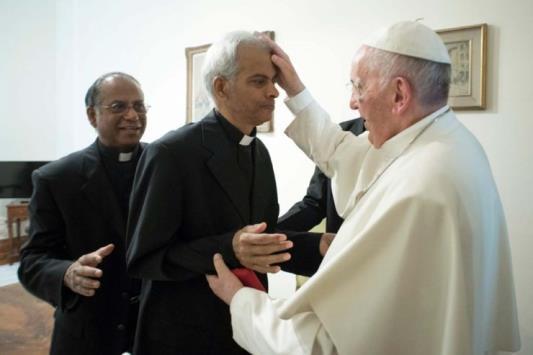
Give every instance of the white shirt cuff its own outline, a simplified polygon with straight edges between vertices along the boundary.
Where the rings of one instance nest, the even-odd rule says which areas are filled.
[[[292,97],[287,97],[284,101],[287,106],[293,115],[297,115],[314,100],[309,90],[306,88],[296,95]]]
[[[255,290],[255,292],[262,292],[249,287],[243,287],[235,293],[231,301],[230,306],[230,312],[233,313],[239,313],[239,311],[243,309],[243,304],[249,303],[249,300],[247,294],[253,294]]]

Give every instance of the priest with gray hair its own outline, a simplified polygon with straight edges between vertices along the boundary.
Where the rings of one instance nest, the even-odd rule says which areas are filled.
[[[265,38],[273,48],[272,60],[278,70],[278,82],[288,95],[287,104],[295,117],[285,132],[332,180],[332,189],[337,211],[345,220],[315,275],[288,300],[273,300],[265,293],[245,287],[228,271],[220,255],[215,255],[214,262],[219,276],[208,276],[212,290],[230,306],[234,337],[239,344],[254,354],[337,354],[482,355],[505,351],[519,351],[520,343],[510,249],[504,212],[487,157],[481,145],[456,117],[447,104],[450,79],[450,60],[446,47],[436,33],[419,22],[400,22],[378,32],[363,43],[353,59],[351,74],[353,88],[350,104],[352,108],[358,107],[368,132],[359,136],[341,130],[315,100],[299,78],[287,55],[274,43]]]
[[[135,176],[129,214],[127,264],[130,275],[143,279],[138,325],[133,353],[137,355],[190,354],[248,354],[233,339],[228,307],[211,292],[203,274],[214,272],[212,254],[221,253],[229,266],[248,285],[263,289],[268,287],[266,273],[284,270],[309,275],[316,271],[322,259],[323,242],[320,234],[275,233],[279,211],[274,172],[268,150],[256,133],[256,126],[271,120],[278,92],[275,83],[276,70],[272,62],[270,46],[249,32],[230,32],[210,47],[203,62],[205,82],[215,107],[200,121],[170,132],[149,145],[141,157]]]

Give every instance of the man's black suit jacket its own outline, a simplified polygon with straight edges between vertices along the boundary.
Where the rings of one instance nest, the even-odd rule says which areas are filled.
[[[30,217],[30,239],[21,252],[21,262],[18,272],[21,283],[33,294],[56,307],[54,330],[51,347],[51,354],[121,354],[135,329],[127,329],[128,312],[136,307],[130,307],[130,284],[132,280],[127,276],[125,256],[125,230],[127,217],[122,215],[117,199],[103,166],[96,142],[86,149],[73,153],[57,161],[48,164],[33,172],[34,191],[29,205]],[[115,243],[115,249],[99,266],[103,271],[101,286],[92,297],[85,297],[74,293],[63,284],[63,277],[70,264],[82,255],[92,252],[110,243]]]
[[[313,175],[310,181],[306,194],[302,200],[296,203],[282,216],[278,219],[278,227],[285,230],[304,231],[309,230],[320,223],[326,217],[326,232],[336,233],[344,221],[337,213],[335,207],[331,189],[331,181],[316,167]],[[362,118],[345,121],[339,124],[344,131],[350,131],[357,136],[365,131],[364,122]]]
[[[144,152],[138,166],[133,188],[128,227],[128,269],[131,275],[152,281],[143,285],[139,322],[134,354],[232,354],[245,353],[233,340],[228,306],[215,296],[206,282],[205,274],[214,274],[213,255],[219,251],[230,268],[239,266],[232,249],[233,234],[245,225],[266,221],[270,232],[274,231],[279,210],[274,173],[267,149],[258,138],[255,142],[255,178],[250,212],[248,191],[243,177],[236,173],[239,168],[229,139],[212,111],[200,122],[188,125],[169,133],[149,146]],[[318,250],[318,239],[302,235],[291,236],[295,244],[292,261],[282,266],[285,270],[308,274],[314,273],[321,259]],[[266,283],[265,274],[259,277]]]

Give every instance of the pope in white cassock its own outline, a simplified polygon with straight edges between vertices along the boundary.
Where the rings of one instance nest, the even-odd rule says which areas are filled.
[[[213,259],[219,276],[207,276],[214,293],[230,305],[235,341],[254,354],[477,355],[519,350],[520,344],[509,243],[503,210],[487,158],[479,142],[457,119],[447,103],[450,79],[450,60],[445,46],[437,34],[419,22],[400,22],[379,32],[365,42],[355,55],[351,73],[353,88],[350,107],[359,109],[369,133],[357,137],[340,129],[312,97],[298,77],[287,55],[271,41],[273,63],[279,68],[279,84],[288,94],[287,105],[296,117],[285,132],[331,179],[336,208],[345,221],[328,250],[317,273],[288,300],[272,300],[266,293],[243,286],[225,266],[219,254]]]

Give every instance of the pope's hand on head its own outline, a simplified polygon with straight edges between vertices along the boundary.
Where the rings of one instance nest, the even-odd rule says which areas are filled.
[[[233,249],[236,257],[243,266],[258,272],[265,273],[269,272],[274,273],[280,271],[280,267],[276,264],[282,263],[290,259],[291,255],[287,252],[282,252],[293,247],[293,243],[287,240],[286,234],[272,233],[274,234],[263,233],[266,229],[266,224],[265,222],[254,225],[249,225],[236,232],[233,238]]]
[[[271,60],[278,70],[276,80],[283,90],[285,90],[288,96],[292,97],[303,91],[305,87],[298,75],[288,55],[272,40],[264,34],[256,34],[267,44],[268,44],[272,51],[272,55]]]
[[[100,286],[100,282],[98,279],[102,277],[103,273],[102,270],[97,267],[103,260],[106,256],[110,255],[114,248],[114,244],[109,244],[91,253],[83,255],[70,265],[65,273],[63,280],[65,285],[74,292],[83,296],[92,297]]]
[[[242,283],[225,264],[221,255],[219,254],[215,254],[213,259],[214,265],[217,275],[206,275],[207,280],[210,287],[215,294],[219,298],[229,305],[235,293],[244,287]]]

